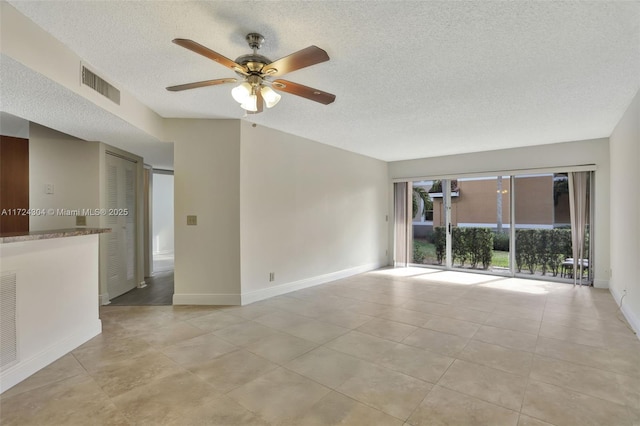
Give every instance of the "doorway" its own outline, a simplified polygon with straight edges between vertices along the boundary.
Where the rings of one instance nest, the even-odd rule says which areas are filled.
[[[106,235],[107,243],[106,249],[107,253],[107,288],[110,300],[135,288],[137,273],[136,250],[137,228],[136,224],[137,212],[136,192],[137,186],[137,161],[122,156],[106,152],[106,206],[108,213],[106,217],[106,225],[113,230]]]
[[[174,178],[173,171],[153,169],[152,200],[152,276],[159,273],[172,272],[174,268]]]
[[[174,289],[174,196],[174,180],[173,171],[154,169],[147,167],[145,171],[145,202],[146,210],[145,214],[146,222],[145,240],[148,246],[145,250],[145,286],[131,290],[111,301],[113,305],[139,306],[156,305],[172,305]]]

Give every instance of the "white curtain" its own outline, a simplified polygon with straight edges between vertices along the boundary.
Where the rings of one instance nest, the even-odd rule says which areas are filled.
[[[411,257],[411,250],[410,250],[412,235],[412,182],[401,182],[394,184],[394,201],[395,231],[394,266],[399,267],[407,267]]]
[[[588,267],[589,259],[585,259],[585,244],[587,225],[587,217],[588,205],[587,201],[588,181],[589,172],[571,172],[568,177],[571,227],[572,239],[573,267],[574,286],[579,281],[582,286],[583,272],[583,268]]]

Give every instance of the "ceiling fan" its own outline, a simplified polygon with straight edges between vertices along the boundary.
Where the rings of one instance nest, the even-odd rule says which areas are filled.
[[[249,113],[259,113],[263,111],[263,106],[270,108],[276,105],[282,96],[277,91],[285,92],[327,105],[335,101],[335,95],[283,79],[271,79],[297,70],[326,61],[330,59],[325,51],[313,45],[277,60],[273,61],[257,53],[264,41],[264,37],[257,33],[248,33],[246,39],[253,53],[240,56],[234,61],[194,41],[187,39],[174,39],[173,43],[206,57],[236,72],[242,79],[242,83],[232,90],[232,97]],[[237,78],[221,78],[172,86],[165,88],[170,91],[179,91],[203,87],[238,82]]]

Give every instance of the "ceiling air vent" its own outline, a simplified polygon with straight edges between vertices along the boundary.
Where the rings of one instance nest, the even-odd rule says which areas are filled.
[[[89,69],[82,65],[82,83],[87,86],[109,99],[116,104],[120,105],[120,91],[112,85],[97,75]]]

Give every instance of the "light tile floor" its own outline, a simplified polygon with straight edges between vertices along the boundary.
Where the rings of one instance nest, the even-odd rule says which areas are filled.
[[[133,424],[218,425],[533,425],[640,425],[640,343],[624,320],[608,291],[555,283],[424,269],[378,270],[241,307],[155,306],[138,307],[108,306],[102,308],[103,333],[0,396],[0,424],[5,425],[123,425]]]

